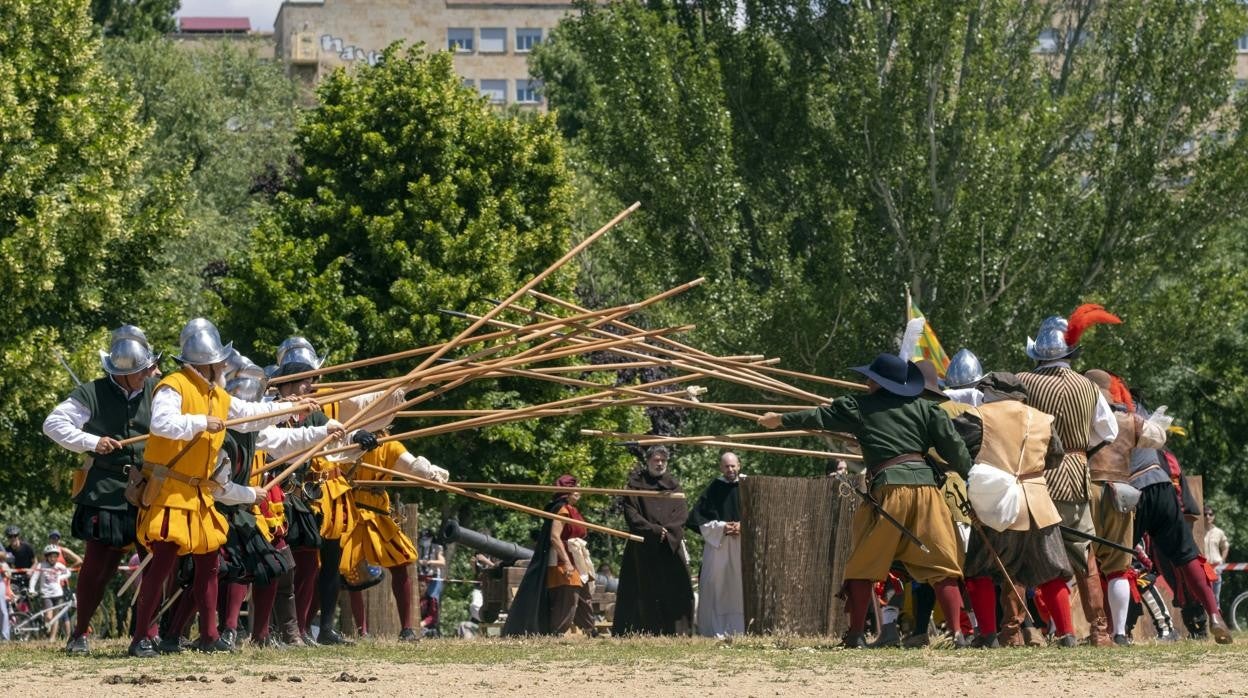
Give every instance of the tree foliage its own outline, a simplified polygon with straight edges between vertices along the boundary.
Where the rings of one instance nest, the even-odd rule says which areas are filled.
[[[1221,472],[1215,486],[1243,494],[1244,446],[1216,404],[1237,405],[1242,384],[1210,347],[1236,348],[1244,333],[1234,314],[1246,290],[1239,221],[1246,200],[1244,102],[1231,94],[1235,41],[1248,27],[1245,9],[1232,0],[1192,3],[984,0],[922,0],[820,3],[775,1],[687,3],[584,3],[534,55],[534,66],[593,193],[617,201],[642,200],[640,224],[599,263],[610,282],[597,290],[629,296],[679,277],[710,277],[707,292],[669,307],[679,314],[697,313],[701,344],[728,353],[766,351],[804,370],[832,373],[897,345],[907,283],[949,350],[968,345],[992,368],[1024,369],[1023,342],[1044,316],[1069,313],[1079,302],[1098,301],[1125,316],[1124,327],[1090,334],[1085,363],[1112,368],[1162,401],[1182,402],[1188,420],[1219,432],[1194,435],[1183,451],[1195,472]],[[718,418],[699,417],[700,428],[734,427]],[[1229,373],[1232,383],[1209,388]]]
[[[173,32],[176,28],[175,14],[180,7],[180,0],[90,0],[90,11],[93,21],[102,29],[105,36],[118,37],[134,40],[148,39]]]
[[[53,454],[39,427],[45,415],[73,384],[54,358],[58,350],[74,355],[80,371],[99,364],[93,350],[104,328],[132,320],[134,298],[141,292],[148,251],[181,234],[181,183],[176,173],[149,180],[143,178],[143,143],[149,132],[135,122],[135,110],[102,68],[85,0],[52,3],[17,0],[0,4],[0,192],[0,293],[5,298],[0,334],[0,450],[10,465],[0,476],[0,485],[8,490],[48,492],[48,464],[69,462],[67,454]]]
[[[294,152],[294,128],[297,114],[295,86],[277,63],[260,58],[254,50],[225,41],[206,47],[161,38],[144,41],[108,40],[105,44],[105,64],[138,107],[138,119],[152,128],[144,176],[154,179],[182,172],[187,178],[189,235],[160,248],[148,276],[148,304],[161,308],[176,337],[178,322],[190,315],[208,314],[211,307],[202,293],[223,274],[226,259],[247,247],[258,210],[268,205],[255,183],[269,172],[285,172]]]
[[[426,55],[420,45],[405,49],[395,44],[377,66],[332,74],[318,88],[319,105],[297,127],[298,168],[255,233],[250,253],[235,260],[222,286],[224,332],[261,363],[287,335],[304,333],[335,362],[429,345],[453,337],[464,325],[438,310],[490,307],[481,299],[505,297],[571,247],[571,189],[560,138],[551,118],[500,115],[456,77],[449,54]],[[413,449],[450,468],[457,478],[548,481],[565,471],[590,481],[619,482],[627,455],[578,438],[579,427],[615,428],[628,413],[613,411],[579,418],[520,423],[449,435],[413,445]],[[523,380],[477,381],[425,406],[495,407],[543,402],[566,396],[565,389]],[[548,292],[568,296],[576,275],[571,267],[548,281]],[[382,365],[382,371],[406,370]]]

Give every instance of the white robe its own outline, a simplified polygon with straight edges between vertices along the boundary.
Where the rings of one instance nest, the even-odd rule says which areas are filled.
[[[705,542],[700,576],[697,615],[697,626],[700,634],[709,637],[723,637],[745,633],[743,592],[743,575],[740,536],[729,536],[725,534],[726,523],[722,521],[711,521],[701,525],[700,530]]]

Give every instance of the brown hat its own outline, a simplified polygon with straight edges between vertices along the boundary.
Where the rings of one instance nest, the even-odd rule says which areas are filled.
[[[944,393],[939,384],[938,372],[934,363],[926,358],[915,362],[924,378],[924,387],[919,396],[941,402],[949,400],[949,397]]]

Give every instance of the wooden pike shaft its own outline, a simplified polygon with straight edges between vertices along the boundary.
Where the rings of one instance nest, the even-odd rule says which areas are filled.
[[[863,457],[856,454],[830,452],[755,444],[742,442],[712,440],[694,441],[660,441],[652,441],[657,444],[669,443],[693,446],[703,446],[756,451],[803,456],[834,460],[862,461]]]
[[[433,391],[427,392],[374,416],[373,420],[396,414],[405,408],[419,403],[446,392],[472,379],[494,374],[504,367],[532,361],[525,353],[506,359],[494,364],[477,365],[462,369],[456,375],[455,380]],[[594,350],[605,349],[625,344],[634,343],[644,340],[643,335],[619,338],[594,344]],[[304,452],[300,457],[305,456],[328,455],[352,450],[355,446],[346,446],[325,451],[318,450],[331,440],[327,438],[324,442],[316,447],[318,451],[310,455]],[[573,347],[547,353],[543,357],[548,360],[585,351],[583,347]],[[267,491],[289,475],[307,459],[291,465],[264,487]],[[291,456],[269,463],[265,470],[269,470],[288,461]],[[665,333],[684,328],[664,328],[652,331],[653,336],[660,336]],[[396,440],[395,436],[378,439],[382,441]]]
[[[826,435],[830,433],[808,430],[771,431],[762,432],[738,433],[718,435],[677,436],[662,436],[658,435],[614,432],[586,429],[580,431],[582,435],[619,439],[643,445],[649,445],[653,443],[680,443],[717,440],[726,441],[743,441],[761,439],[804,437]]]
[[[640,207],[640,202],[635,202],[598,230],[579,243],[497,306],[487,312],[487,318],[492,317],[534,288],[633,212]],[[484,319],[474,323],[429,355],[413,370],[390,386],[384,388],[384,393],[377,399],[371,401],[344,426],[350,428],[370,420],[372,414],[382,402],[381,398],[393,388],[411,380],[452,349],[464,342],[485,323]],[[332,436],[327,436],[319,442],[305,451],[285,470],[264,487],[266,492],[277,485],[331,441]]]
[[[828,403],[830,399],[795,387],[750,370],[740,370],[735,367],[748,365],[711,355],[700,356],[706,352],[692,352],[687,349],[676,349],[654,345],[647,345],[646,350],[681,360],[671,362],[674,366],[688,370],[697,370],[683,362],[690,362],[701,367],[701,371],[712,377],[742,384],[769,392],[777,393],[808,400],[815,404]],[[515,306],[513,310],[526,313],[540,320],[547,320],[557,317],[531,309]],[[647,358],[644,353],[620,351],[621,355],[633,358]],[[511,325],[495,322],[506,328]],[[595,333],[610,334],[597,329]],[[612,323],[624,328],[623,323]]]
[[[407,473],[365,463],[358,463],[359,467],[386,474],[433,489],[449,492],[544,518],[583,526],[589,529],[617,537],[638,542],[645,542],[642,537],[593,523],[578,520],[469,490],[447,483],[441,483]]]
[[[608,398],[617,393],[619,389],[605,389],[600,392],[563,399],[508,411],[503,414],[486,415],[428,427],[378,438],[381,443],[429,436],[533,418],[556,409]],[[635,390],[639,391],[692,380],[694,376],[678,376],[636,386]],[[354,446],[317,452],[318,457],[351,450]],[[622,400],[602,406],[614,406],[629,403],[629,400]],[[643,392],[647,399],[658,394]]]
[[[724,361],[726,360],[690,346],[671,339],[661,342],[669,347],[706,359]],[[584,309],[574,304],[556,297],[536,291],[531,291],[530,295],[537,299],[545,301],[573,312],[584,312]],[[833,379],[824,379],[820,377],[819,381],[845,388],[863,391],[867,390],[866,385]],[[629,331],[639,331],[638,327],[622,322],[615,322],[616,326]],[[784,369],[769,369],[770,371],[785,375]],[[800,377],[814,379],[810,374],[799,374],[794,377]],[[767,376],[758,373],[757,378],[764,381],[768,380]]]
[[[451,482],[447,484],[469,490],[495,490],[541,492],[557,493],[564,492],[579,492],[585,495],[631,496],[667,498],[672,499],[686,499],[684,492],[666,492],[609,488],[581,487],[566,487],[526,484],[475,482]],[[410,482],[398,482],[390,480],[354,480],[352,486],[371,487],[422,487],[423,485]]]

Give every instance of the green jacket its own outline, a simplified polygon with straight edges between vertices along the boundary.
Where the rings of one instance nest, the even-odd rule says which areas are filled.
[[[794,429],[813,429],[850,433],[858,439],[866,466],[870,468],[902,454],[911,453],[923,454],[934,448],[949,465],[950,469],[966,478],[971,465],[970,455],[947,414],[934,402],[920,397],[906,398],[880,390],[865,395],[840,397],[828,405],[783,415],[783,427]],[[930,466],[920,460],[891,467],[878,474],[872,482],[872,487],[885,484],[936,485],[935,478]]]

